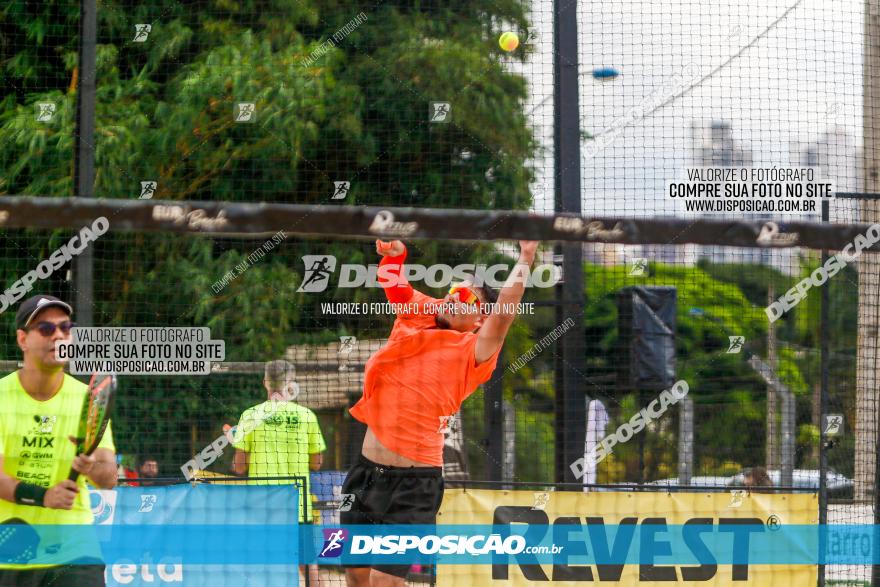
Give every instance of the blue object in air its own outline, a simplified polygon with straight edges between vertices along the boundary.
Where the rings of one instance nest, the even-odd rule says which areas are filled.
[[[619,75],[619,71],[612,67],[601,67],[593,70],[592,74],[594,78],[599,79],[609,79],[617,77]]]

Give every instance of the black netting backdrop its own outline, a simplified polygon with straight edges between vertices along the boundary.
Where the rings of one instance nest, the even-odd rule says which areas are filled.
[[[723,246],[749,232],[719,229],[717,244],[687,244],[687,226],[656,228],[641,246],[585,237],[580,249],[583,288],[573,293],[584,351],[575,386],[587,444],[617,430],[679,379],[690,393],[586,473],[589,483],[718,489],[744,485],[748,470],[766,469],[766,484],[817,492],[825,474],[829,523],[873,523],[877,442],[878,253],[866,252],[784,312],[767,309],[823,265],[823,250],[803,244],[822,230],[794,222],[870,225],[880,218],[875,193],[875,29],[857,2],[602,2],[577,5],[578,43],[561,45],[552,2],[424,2],[178,1],[98,3],[95,40],[95,91],[82,81],[80,2],[11,2],[0,13],[0,196],[254,203],[449,209],[445,222],[469,225],[455,210],[553,213],[578,200],[584,216],[697,221],[723,218],[761,222],[774,239],[760,247]],[[385,301],[379,287],[343,287],[337,270],[321,291],[304,291],[316,257],[333,257],[340,266],[378,264],[373,242],[347,234],[308,236],[309,224],[220,236],[187,217],[191,232],[153,231],[147,222],[120,230],[110,217],[110,231],[89,246],[91,261],[68,261],[30,289],[89,306],[94,326],[200,326],[226,342],[226,359],[209,375],[123,376],[114,421],[117,448],[126,469],[155,459],[161,476],[183,480],[180,468],[266,397],[264,364],[282,358],[295,366],[301,407],[315,415],[325,446],[321,471],[310,474],[311,513],[332,522],[342,478],[359,454],[365,428],[347,412],[362,393],[364,365],[389,335],[394,316],[351,306]],[[571,324],[559,319],[560,286],[528,288],[523,301],[534,305],[511,328],[494,380],[468,398],[446,440],[447,479],[552,485],[567,474],[557,458],[564,424],[559,371]],[[707,214],[669,196],[667,185],[699,167],[750,169],[814,168],[839,194],[823,212]],[[0,211],[0,277],[9,302],[0,314],[0,375],[11,373],[21,361],[9,288],[77,233],[10,221]],[[406,239],[411,264],[514,264],[517,248],[513,241],[491,241],[475,227],[460,240]],[[576,192],[562,190],[558,133],[575,127],[579,134]],[[547,241],[535,261],[565,281],[560,247]],[[828,581],[870,581],[870,567],[824,568]],[[235,473],[234,451],[227,450],[198,475],[225,476]],[[576,59],[578,105],[555,103]],[[94,116],[94,133],[77,139],[77,121],[86,112]],[[451,283],[416,284],[417,289],[441,298]],[[505,52],[498,39],[506,31],[518,33],[519,47]],[[82,191],[76,180],[93,165],[94,185]],[[613,234],[614,222],[593,228]],[[557,54],[576,44],[577,55]]]

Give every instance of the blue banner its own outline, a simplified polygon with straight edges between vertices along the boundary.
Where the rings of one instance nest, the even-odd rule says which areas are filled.
[[[218,494],[211,507],[183,491],[168,495],[146,494],[148,499],[159,498],[144,511],[118,510],[112,523],[85,526],[63,525],[20,525],[2,526],[1,563],[66,564],[65,551],[69,546],[98,545],[97,555],[111,565],[121,561],[131,565],[146,560],[192,565],[216,565],[379,564],[569,564],[630,565],[751,565],[880,564],[880,525],[778,525],[733,523],[707,524],[579,524],[429,525],[297,526],[295,506],[287,523],[266,523],[256,511],[272,508],[273,501],[284,495],[279,490],[257,491],[247,496],[249,504],[237,502],[244,488],[230,487]],[[21,559],[29,543],[36,547],[28,560]],[[229,511],[215,509],[223,503],[238,505]],[[167,496],[172,507],[156,507]],[[252,523],[243,523],[250,515]],[[206,524],[213,516],[215,524]]]
[[[725,524],[626,524],[622,525],[602,524],[424,525],[348,526],[301,528],[301,562],[309,564],[461,564],[654,565],[753,565],[880,564],[880,525],[785,525],[745,524],[736,522]]]
[[[96,526],[90,529],[92,538],[98,540],[107,568],[105,574],[108,587],[120,585],[151,587],[168,584],[190,587],[214,586],[285,587],[298,584],[298,530],[299,492],[295,485],[185,485],[159,487],[121,487],[111,491],[91,491],[91,500]]]
[[[107,585],[245,585],[264,587],[297,584],[299,564],[338,565],[342,564],[533,565],[639,565],[658,566],[880,564],[880,527],[869,525],[802,525],[728,519],[705,523],[669,524],[662,523],[638,524],[571,523],[539,524],[381,526],[299,525],[299,494],[296,486],[181,485],[166,487],[125,487],[112,491],[95,491],[91,493],[95,526],[52,526],[0,525],[0,561],[21,564],[63,564],[64,550],[69,544],[94,544],[107,565]]]

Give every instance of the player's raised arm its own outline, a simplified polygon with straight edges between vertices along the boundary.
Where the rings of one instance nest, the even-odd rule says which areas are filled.
[[[376,240],[376,252],[382,256],[377,274],[378,281],[383,288],[389,302],[393,304],[401,304],[409,302],[413,295],[413,288],[401,274],[407,254],[406,246],[400,240],[396,240],[388,242]]]
[[[520,241],[520,254],[519,259],[500,292],[494,309],[486,319],[479,331],[475,352],[475,362],[479,364],[491,358],[502,345],[509,329],[518,314],[516,309],[522,298],[530,268],[534,260],[538,244],[538,241]]]

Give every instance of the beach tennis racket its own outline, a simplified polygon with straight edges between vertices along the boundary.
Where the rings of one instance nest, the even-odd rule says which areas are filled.
[[[35,529],[20,518],[11,518],[0,523],[0,564],[26,564],[36,557],[40,539]]]
[[[84,400],[80,416],[79,426],[76,441],[76,456],[83,455],[91,455],[99,445],[109,421],[117,384],[116,374],[94,373],[90,379],[87,395]],[[71,468],[68,479],[76,481],[81,473]]]

